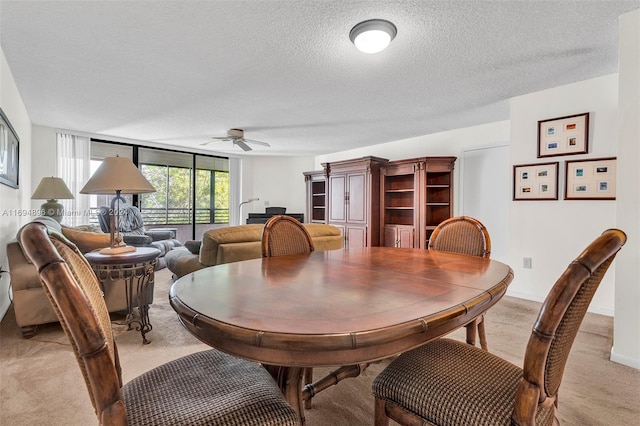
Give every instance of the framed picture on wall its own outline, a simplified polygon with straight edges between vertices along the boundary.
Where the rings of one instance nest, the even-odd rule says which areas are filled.
[[[0,183],[4,184],[13,188],[18,188],[19,164],[19,139],[15,131],[4,112],[0,108]]]
[[[513,166],[513,200],[558,200],[558,178],[559,162],[552,162],[550,163],[526,164]]]
[[[588,153],[588,142],[589,112],[580,114],[538,121],[538,158],[565,155],[583,154]]]
[[[566,173],[565,194],[564,199],[569,200],[616,200],[616,157],[603,158],[574,161],[566,161]]]

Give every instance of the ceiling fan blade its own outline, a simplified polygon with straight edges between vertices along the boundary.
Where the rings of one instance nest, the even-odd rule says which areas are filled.
[[[245,151],[250,151],[253,149],[247,145],[244,141],[243,139],[236,139],[238,140],[234,140],[234,144],[238,145],[240,147]]]
[[[252,139],[248,139],[244,138],[243,140],[248,143],[251,143],[267,147],[270,147],[270,144],[265,142],[253,140]]]
[[[227,141],[228,141],[232,140],[228,138],[222,139],[216,138],[212,138],[216,140],[213,140],[201,143],[200,145],[218,144],[219,143]]]

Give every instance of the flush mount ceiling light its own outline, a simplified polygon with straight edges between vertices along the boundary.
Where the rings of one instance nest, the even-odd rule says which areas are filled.
[[[357,49],[365,53],[378,53],[386,48],[397,34],[397,30],[394,24],[386,20],[376,19],[371,19],[359,23],[352,28],[349,36],[351,41],[353,42]]]

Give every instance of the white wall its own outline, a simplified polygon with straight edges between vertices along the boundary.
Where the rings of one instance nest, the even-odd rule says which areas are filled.
[[[56,176],[56,132],[54,128],[33,125],[32,128],[32,142],[33,150],[38,154],[31,157],[31,179],[33,183],[34,191],[37,186],[43,177]],[[31,200],[31,208],[37,209],[47,200]]]
[[[28,213],[30,206],[31,184],[31,121],[25,106],[18,91],[13,77],[6,61],[4,53],[0,47],[0,106],[15,130],[20,141],[18,189],[13,188],[0,184],[0,265],[4,270],[8,270],[8,264],[6,254],[6,244],[16,236],[16,231],[29,220]],[[10,276],[6,274],[0,274],[0,318],[3,318],[11,303],[9,293]]]
[[[266,205],[274,207],[286,207],[288,213],[306,213],[306,190],[303,172],[314,170],[314,157],[247,157],[242,160],[243,175],[242,182],[242,200],[256,197],[261,200],[243,206],[242,213],[244,224],[249,212],[258,213],[264,212]]]
[[[640,188],[640,172],[638,167],[640,160],[640,9],[622,16],[620,20],[619,81],[619,108],[618,112],[619,124],[617,225],[627,233],[628,239],[627,243],[617,257],[615,275],[615,298],[614,343],[611,353],[612,360],[640,369]]]
[[[509,135],[510,129],[509,120],[486,124],[407,139],[346,151],[315,157],[315,170],[320,170],[322,163],[369,156],[375,156],[385,158],[391,161],[426,156],[457,156],[454,172],[454,190],[455,194],[454,207],[454,214],[459,214],[461,202],[460,191],[460,180],[461,158],[464,150],[474,147],[482,147],[508,144],[510,139]]]
[[[559,201],[512,201],[510,209],[510,264],[514,270],[515,278],[509,289],[509,294],[535,300],[543,300],[553,284],[569,263],[581,252],[584,247],[606,229],[616,226],[616,202],[611,200],[563,200],[564,188],[564,166],[566,160],[590,159],[617,155],[617,122],[618,84],[617,73],[606,76],[517,97],[510,100],[511,122],[511,165],[559,161]],[[588,154],[537,159],[537,121],[569,115],[590,112],[589,147]],[[605,277],[591,304],[591,311],[609,315],[614,315],[614,287],[615,275],[612,269]],[[523,257],[532,257],[532,269],[522,269]]]

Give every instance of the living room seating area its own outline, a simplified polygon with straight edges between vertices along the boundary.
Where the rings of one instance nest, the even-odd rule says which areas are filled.
[[[57,322],[57,318],[43,289],[35,266],[26,258],[18,240],[21,230],[17,234],[17,238],[7,244],[7,256],[11,273],[11,280],[13,292],[13,301],[17,324],[20,328],[23,337],[29,338],[34,336],[38,325],[53,322]],[[110,235],[91,225],[72,227],[62,225],[51,217],[38,217],[30,221],[44,224],[49,230],[63,235],[77,246],[79,250],[83,254],[109,246],[110,240]],[[166,265],[164,258],[165,254],[174,248],[182,245],[175,239],[161,239],[157,241],[153,241],[152,237],[145,235],[130,235],[126,240],[130,245],[153,247],[160,251],[155,270],[163,269]],[[127,308],[127,297],[124,286],[124,281],[119,279],[104,288],[104,297],[109,312],[124,312]],[[148,303],[153,302],[153,278],[148,293],[152,296]],[[135,289],[131,296],[134,307],[137,294]]]

